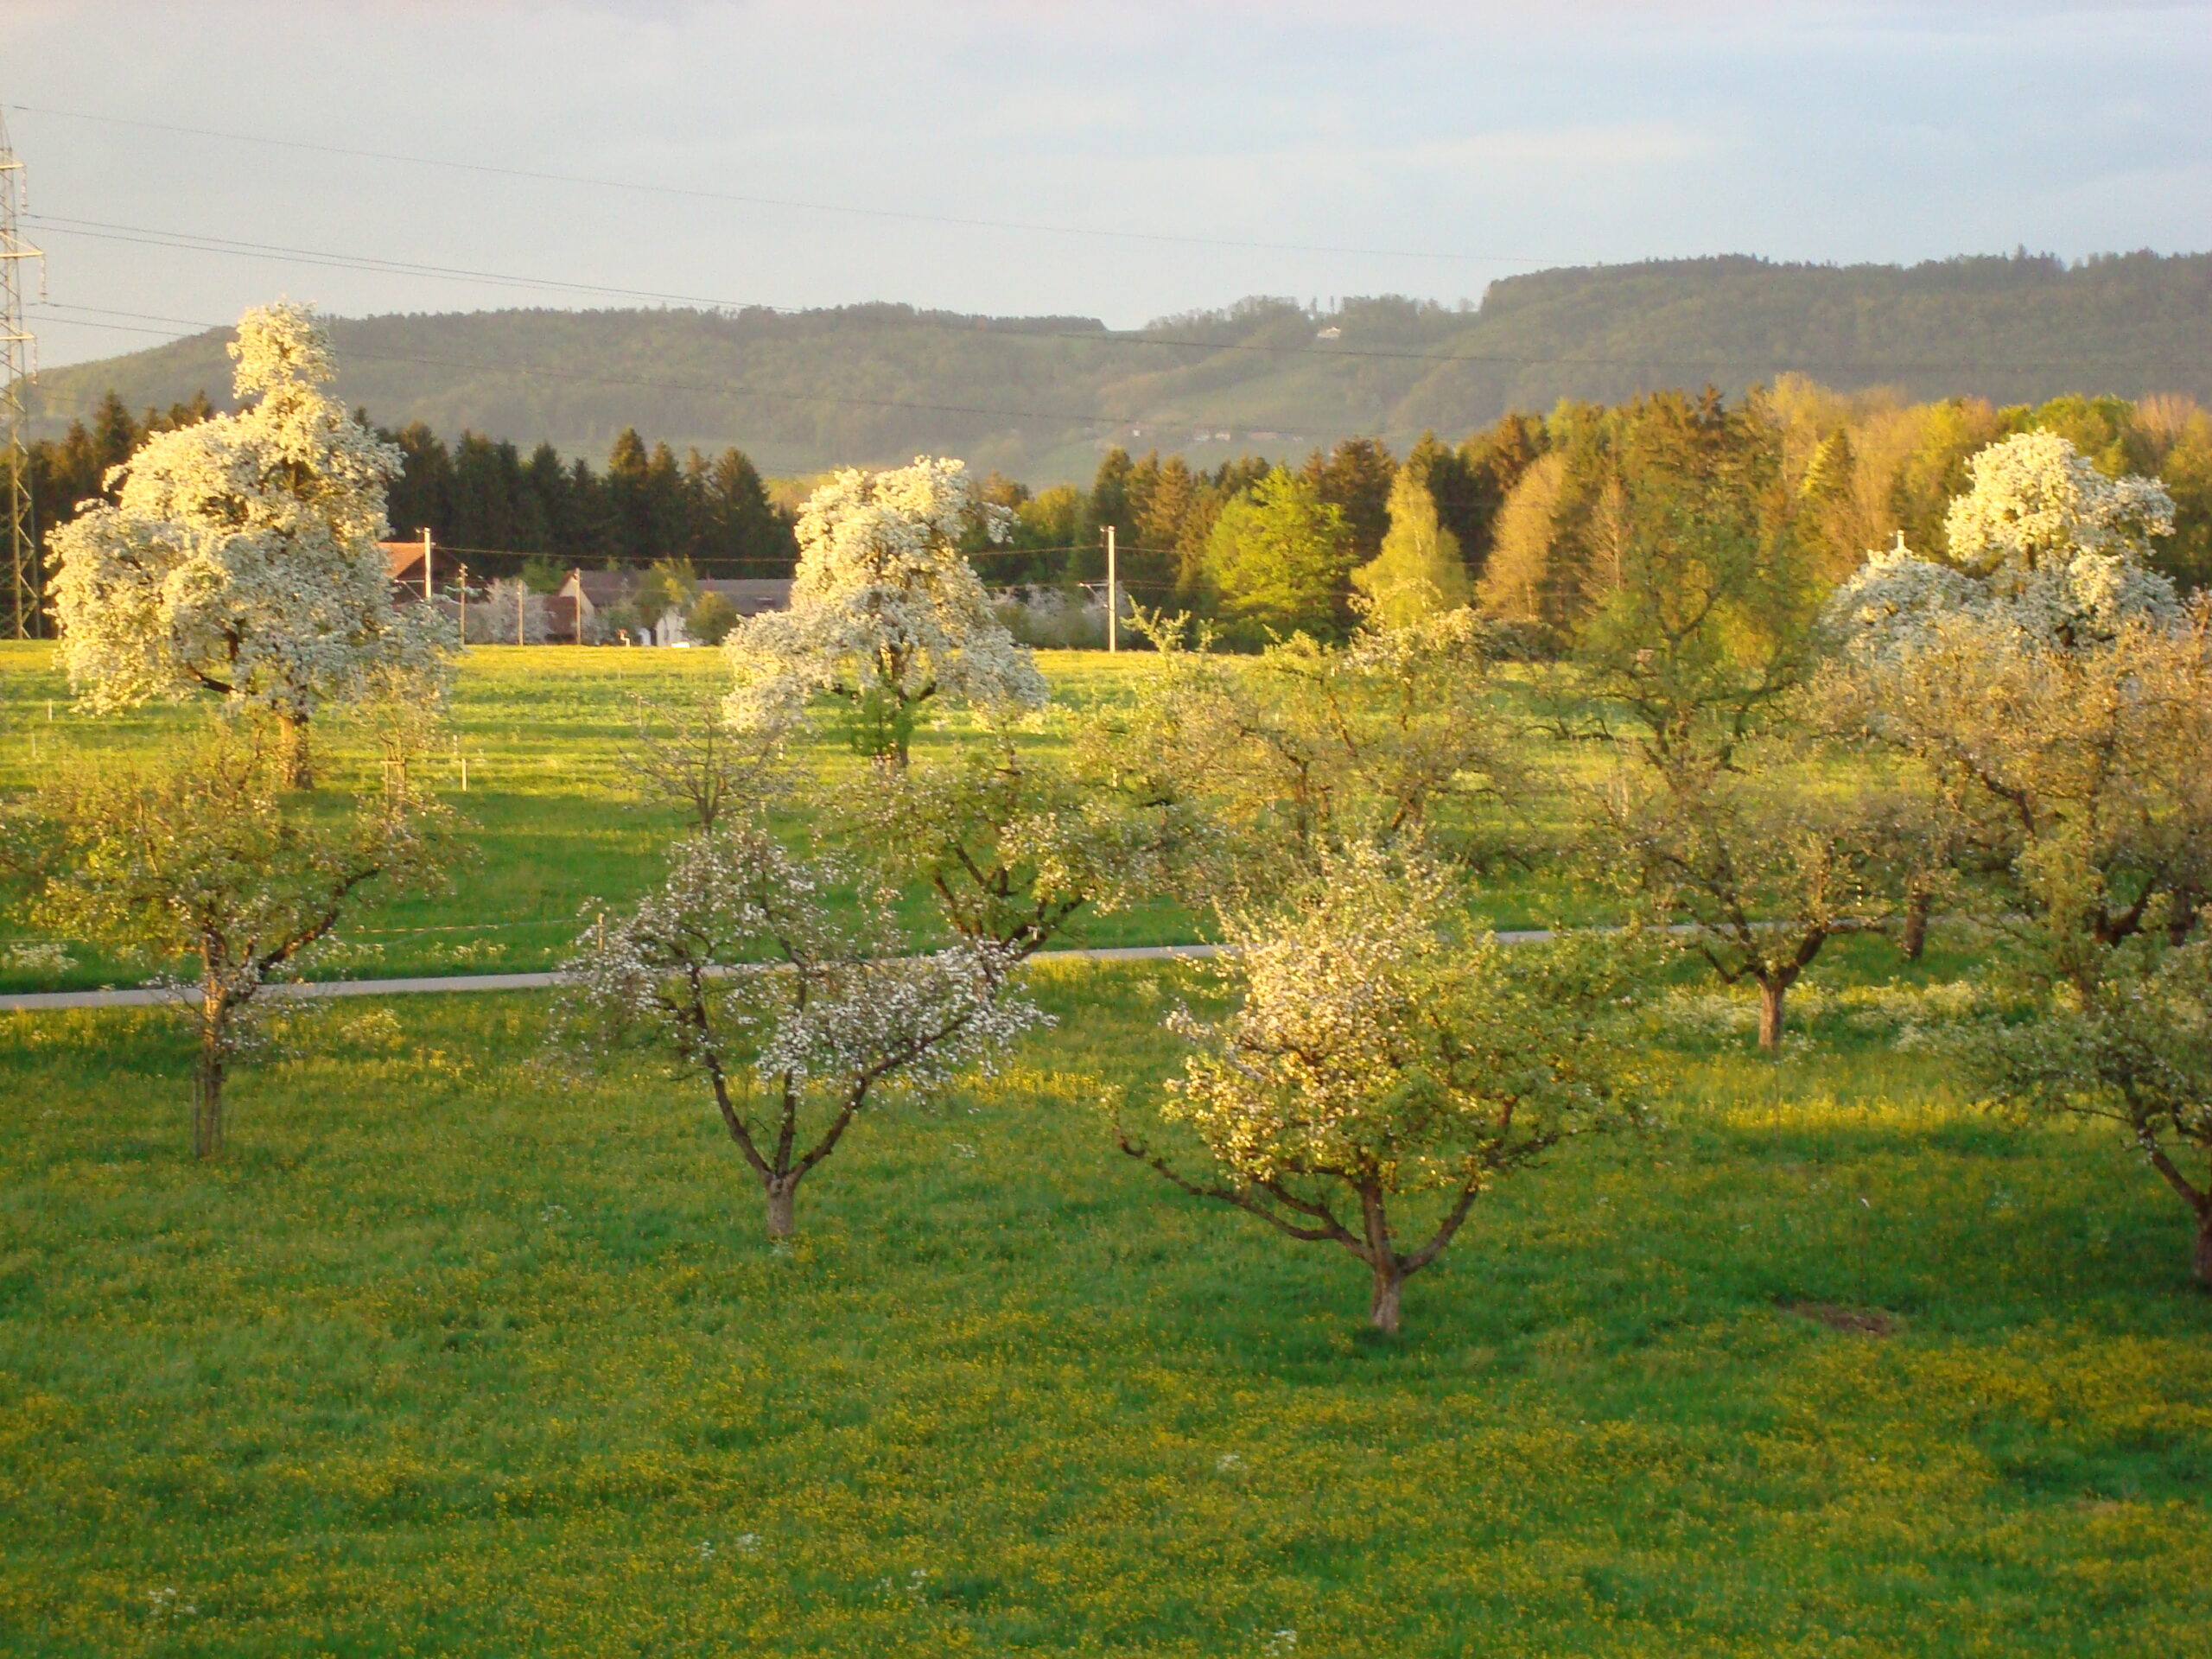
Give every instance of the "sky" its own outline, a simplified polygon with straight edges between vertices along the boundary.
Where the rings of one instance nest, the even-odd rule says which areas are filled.
[[[49,365],[137,348],[283,294],[340,315],[665,302],[810,307],[884,299],[970,313],[1094,315],[1117,327],[1263,293],[1318,301],[1380,292],[1477,302],[1491,279],[1545,266],[1732,252],[1818,262],[1910,262],[1972,252],[2212,249],[2212,3],[1632,4],[1336,3],[703,4],[338,3],[127,5],[0,1],[0,103],[29,182],[29,238],[48,251],[44,300],[30,314]]]

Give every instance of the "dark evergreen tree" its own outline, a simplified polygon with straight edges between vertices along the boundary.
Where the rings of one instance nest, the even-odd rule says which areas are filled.
[[[1136,521],[1131,508],[1130,480],[1135,468],[1128,453],[1118,444],[1109,448],[1096,474],[1088,502],[1081,547],[1070,556],[1067,570],[1072,580],[1102,580],[1104,570],[1103,534],[1107,524],[1115,526],[1118,541],[1133,540]]]
[[[767,576],[789,575],[797,558],[797,543],[791,522],[771,505],[757,467],[743,452],[733,448],[726,449],[708,471],[704,486],[708,534],[715,556],[742,561],[740,575]]]
[[[626,426],[619,432],[611,447],[604,479],[604,524],[611,540],[609,556],[621,563],[643,562],[650,554],[650,474],[652,460],[636,429]]]
[[[1339,509],[1352,556],[1360,563],[1375,558],[1389,527],[1388,503],[1397,466],[1386,444],[1376,438],[1357,437],[1341,441],[1325,457],[1317,448],[1310,457],[1303,474],[1314,485],[1321,500]]]
[[[399,447],[403,460],[403,472],[387,491],[387,516],[395,536],[402,539],[417,538],[426,527],[440,541],[451,541],[449,528],[453,518],[454,461],[444,442],[423,423],[415,422],[384,436]]]

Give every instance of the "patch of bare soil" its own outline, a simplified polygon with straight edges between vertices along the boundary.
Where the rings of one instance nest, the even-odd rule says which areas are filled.
[[[1881,1309],[1853,1307],[1824,1303],[1793,1302],[1781,1304],[1782,1311],[1846,1333],[1885,1338],[1893,1335],[1901,1323],[1896,1316]]]

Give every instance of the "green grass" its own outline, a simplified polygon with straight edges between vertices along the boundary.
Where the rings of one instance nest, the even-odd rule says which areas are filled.
[[[1663,1134],[1573,1148],[1487,1198],[1452,1251],[1409,1286],[1403,1336],[1370,1338],[1358,1265],[1183,1197],[1111,1149],[1096,1100],[1111,1085],[1145,1109],[1178,1056],[1160,1015],[1206,986],[1178,967],[1038,969],[1040,995],[1059,1017],[999,1080],[870,1118],[802,1191],[796,1249],[762,1242],[760,1198],[696,1088],[636,1074],[576,1087],[534,1070],[545,999],[472,995],[331,1005],[234,1084],[232,1153],[211,1167],[184,1158],[187,1050],[170,1015],[134,1010],[0,1018],[0,1652],[49,1655],[1112,1654],[1116,1655],[2196,1655],[2212,1612],[2212,1307],[2186,1281],[2184,1217],[2138,1159],[2095,1135],[2004,1127],[1961,1098],[1939,1061],[1895,1048],[1869,995],[1974,972],[1945,942],[1910,971],[1874,940],[1825,953],[1780,1065],[1745,1052],[1745,998],[1706,996],[1653,1039]],[[674,816],[624,802],[615,761],[632,693],[721,679],[714,653],[542,649],[474,652],[457,688],[457,743],[432,770],[472,823],[456,893],[365,915],[354,972],[457,972],[550,963],[589,899],[619,901],[656,877]],[[0,790],[22,786],[52,749],[150,751],[192,711],[73,717],[43,647],[0,646]],[[1555,868],[1503,874],[1491,899],[1499,923],[1597,911]],[[1047,654],[1064,701],[1122,696],[1141,659]],[[1089,924],[1097,942],[1191,937],[1191,918],[1162,906]],[[148,969],[78,950],[66,984],[138,979]],[[325,757],[341,787],[366,764],[334,728]]]
[[[627,902],[658,878],[679,815],[639,798],[624,778],[620,757],[638,698],[721,690],[728,673],[718,652],[563,647],[478,648],[461,659],[449,736],[427,767],[430,786],[461,814],[463,855],[449,894],[391,899],[364,908],[342,928],[343,944],[310,976],[343,978],[541,970],[555,966],[579,933],[587,905]],[[205,715],[208,704],[160,705],[98,718],[73,713],[50,645],[0,642],[0,793],[26,787],[54,754],[148,754]],[[1491,920],[1503,928],[1613,918],[1614,907],[1580,887],[1560,861],[1540,859],[1529,868],[1498,869],[1487,889]],[[79,941],[60,940],[73,965],[62,971],[10,960],[10,948],[49,939],[19,913],[0,915],[0,993],[137,984],[166,965],[115,957]],[[1154,901],[1105,916],[1078,912],[1062,943],[1077,946],[1183,943],[1207,937],[1202,921],[1175,904]],[[1071,708],[1126,697],[1149,660],[1144,653],[1039,652],[1057,702]],[[339,721],[326,721],[315,735],[321,782],[331,794],[374,786],[372,750]],[[832,734],[821,736],[801,756],[823,776],[856,764]],[[917,736],[918,753],[960,741],[964,727],[958,715]],[[1553,801],[1544,830],[1564,834],[1563,803]],[[1048,747],[1065,740],[1050,734],[1029,740]]]
[[[2212,1311],[2185,1283],[2183,1218],[2140,1163],[2097,1136],[2000,1127],[1960,1100],[1940,1068],[1824,1013],[1779,1068],[1714,1038],[1657,1050],[1670,1128],[1658,1138],[1586,1145],[1495,1193],[1440,1265],[1412,1281],[1402,1338],[1366,1338],[1357,1264],[1185,1198],[1111,1151],[1086,1076],[1147,1094],[1175,1058],[1158,1025],[1188,969],[1042,969],[1041,995],[1062,1019],[997,1083],[869,1120],[801,1192],[799,1245],[780,1255],[761,1242],[758,1199],[696,1090],[638,1076],[570,1089],[529,1071],[545,1005],[535,996],[423,998],[335,1007],[236,1085],[233,1155],[210,1168],[184,1160],[185,1053],[176,1028],[144,1012],[0,1018],[0,1648],[35,1655],[1178,1654],[1427,1655],[2196,1655],[2211,1612]],[[1887,1310],[1887,1338],[1844,1333],[1788,1310],[1797,1304]]]
[[[343,930],[347,950],[316,976],[338,977],[533,970],[553,967],[578,934],[585,905],[631,899],[663,873],[663,852],[679,825],[675,810],[639,800],[623,778],[620,759],[637,697],[720,690],[728,675],[719,652],[558,647],[477,649],[463,658],[454,692],[451,737],[429,766],[430,785],[461,814],[466,852],[450,893],[433,899],[397,899],[365,909]],[[73,713],[49,645],[0,643],[0,792],[24,787],[54,753],[148,753],[204,715],[206,705],[159,706],[98,718]],[[160,965],[119,959],[74,941],[63,942],[74,965],[62,974],[10,964],[7,946],[48,938],[17,914],[0,918],[0,992],[137,983]],[[1106,917],[1078,917],[1070,944],[1181,943],[1201,936],[1192,918],[1174,906],[1155,903]],[[1121,695],[1141,659],[1093,652],[1042,653],[1061,701],[1084,702]],[[334,721],[316,734],[321,779],[331,790],[366,787],[376,773],[368,747]],[[855,764],[834,739],[824,737],[804,757],[823,772]],[[919,750],[957,740],[957,728],[920,734]]]

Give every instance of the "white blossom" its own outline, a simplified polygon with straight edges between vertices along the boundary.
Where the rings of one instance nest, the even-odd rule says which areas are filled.
[[[850,883],[833,863],[794,855],[756,820],[722,825],[678,843],[667,880],[626,914],[596,922],[563,971],[569,988],[556,1038],[588,1053],[638,1039],[672,1057],[678,1073],[704,1080],[728,1134],[767,1194],[771,1236],[789,1233],[792,1194],[807,1173],[831,1152],[864,1108],[941,1086],[966,1067],[988,1068],[1011,1039],[1045,1017],[1007,983],[1020,953],[989,941],[964,941],[935,953],[909,954],[901,946],[890,893]]]
[[[1190,1127],[1219,1179],[1181,1175],[1170,1158],[1117,1130],[1122,1148],[1195,1195],[1232,1203],[1297,1239],[1338,1243],[1372,1269],[1374,1324],[1395,1330],[1401,1284],[1441,1253],[1491,1183],[1571,1137],[1635,1121],[1638,1113],[1621,1102],[1620,984],[1601,947],[1574,939],[1510,953],[1471,928],[1449,872],[1419,854],[1360,842],[1322,853],[1319,874],[1276,903],[1221,917],[1232,952],[1220,970],[1245,994],[1233,1014],[1209,1022],[1179,1010],[1169,1024],[1194,1045],[1181,1077],[1168,1081],[1160,1116]],[[1430,1211],[1426,1242],[1408,1248],[1396,1232],[1421,1208]]]
[[[979,513],[995,540],[1005,534],[1005,510],[977,501],[962,461],[922,457],[908,467],[873,474],[848,468],[814,493],[802,512],[797,530],[801,550],[789,609],[742,620],[724,645],[736,682],[727,708],[733,722],[748,728],[779,728],[803,718],[808,701],[817,693],[837,694],[883,730],[879,752],[905,753],[905,735],[920,703],[935,697],[995,709],[1042,707],[1048,690],[1030,652],[999,621],[986,591],[957,544],[966,526]]]
[[[1953,563],[1942,564],[1915,556],[1904,544],[1874,554],[1832,601],[1827,620],[1852,655],[1863,661],[1889,660],[1917,649],[1939,632],[1967,627],[2015,648],[2074,648],[2113,639],[2129,622],[2177,623],[2182,612],[2171,582],[2146,566],[2150,538],[2173,533],[2173,502],[2153,479],[2104,477],[2062,436],[2041,431],[2020,434],[1988,447],[1970,459],[1971,486],[1951,503],[1945,522]]]
[[[102,711],[206,689],[296,721],[308,719],[326,699],[350,700],[377,669],[435,670],[451,629],[427,612],[395,613],[378,538],[385,531],[385,488],[400,469],[399,452],[366,432],[326,389],[335,373],[326,334],[306,307],[281,304],[245,313],[231,348],[244,410],[155,435],[108,477],[118,499],[96,505],[54,536],[54,593],[64,666],[84,707]]]
[[[2144,559],[2150,538],[2174,533],[2174,503],[2158,481],[2137,476],[2107,479],[2063,435],[2031,430],[1989,445],[1969,460],[1970,488],[1950,502],[1945,528],[1952,557],[1962,569],[2006,582],[2053,562],[2064,564],[2084,554]]]

